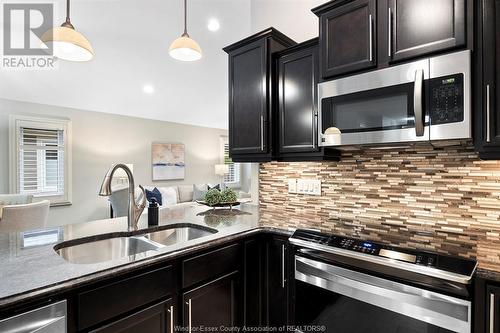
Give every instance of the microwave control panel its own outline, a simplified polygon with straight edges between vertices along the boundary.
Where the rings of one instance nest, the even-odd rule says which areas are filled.
[[[430,79],[429,84],[429,94],[431,124],[435,125],[460,122],[464,121],[464,95],[463,74],[457,74],[448,76]]]

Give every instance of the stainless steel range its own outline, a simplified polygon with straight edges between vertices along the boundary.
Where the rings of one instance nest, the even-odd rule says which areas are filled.
[[[396,333],[453,332],[470,333],[472,308],[470,284],[477,265],[476,261],[441,255],[436,253],[404,249],[368,241],[305,230],[297,230],[289,240],[294,247],[295,277],[293,320],[297,326],[296,332],[311,332],[319,330],[335,333]]]

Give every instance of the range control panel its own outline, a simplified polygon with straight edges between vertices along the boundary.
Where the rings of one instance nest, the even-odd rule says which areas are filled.
[[[420,265],[435,267],[437,263],[437,255],[427,252],[402,249],[374,242],[335,235],[329,235],[314,231],[306,230],[297,230],[292,237],[295,238],[305,240],[319,244],[370,255],[377,256],[410,263]]]
[[[464,121],[464,94],[463,73],[454,75],[430,79],[429,82],[429,95],[431,125],[435,125],[459,122]]]

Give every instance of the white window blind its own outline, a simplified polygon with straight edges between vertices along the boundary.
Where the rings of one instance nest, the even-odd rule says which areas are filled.
[[[240,167],[239,163],[234,163],[229,156],[229,145],[227,141],[223,143],[223,154],[224,164],[228,165],[229,171],[224,177],[224,183],[239,183],[240,181]]]
[[[11,193],[31,194],[40,200],[49,200],[52,205],[62,205],[71,204],[71,121],[66,119],[52,118],[42,118],[19,115],[10,115],[9,131],[10,153],[10,189]]]
[[[19,136],[18,140],[19,144],[18,150],[19,154],[18,162],[19,180],[19,192],[25,194],[32,194],[36,196],[44,196],[63,195],[65,187],[64,170],[64,131],[61,130],[20,127],[18,132]]]

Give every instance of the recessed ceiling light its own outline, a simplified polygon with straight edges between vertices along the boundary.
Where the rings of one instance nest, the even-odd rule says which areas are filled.
[[[215,31],[219,30],[220,26],[220,24],[218,20],[214,18],[213,18],[208,21],[208,23],[207,28],[211,31]]]
[[[148,84],[143,86],[143,92],[147,94],[152,94],[156,91],[155,90],[154,86]]]

